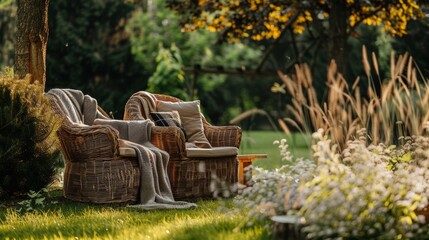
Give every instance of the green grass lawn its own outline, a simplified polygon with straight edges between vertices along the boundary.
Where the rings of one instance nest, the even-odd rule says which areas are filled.
[[[35,212],[24,214],[17,213],[15,209],[19,206],[15,203],[0,203],[0,239],[134,239],[246,239],[271,239],[268,228],[264,227],[266,223],[256,223],[247,227],[249,221],[246,216],[246,209],[239,209],[232,204],[232,199],[224,200],[202,200],[197,202],[198,207],[190,210],[162,210],[140,211],[117,205],[102,205],[74,202],[64,199],[61,191],[55,190],[51,199],[57,200],[58,204],[49,204],[47,208]],[[268,158],[255,161],[253,165],[269,169],[274,169],[282,165],[278,145],[273,145],[273,141],[286,138],[291,146],[291,152],[297,156],[306,157],[310,156],[306,142],[308,138],[297,135],[291,137],[279,132],[258,131],[243,132],[242,143],[240,149],[240,154],[257,153],[263,153],[268,154]]]
[[[281,160],[280,152],[277,145],[275,145],[272,143],[276,140],[286,139],[288,143],[290,152],[296,157],[301,157],[308,158],[312,155],[308,147],[311,142],[311,137],[300,134],[287,135],[282,132],[266,131],[251,131],[247,132],[243,132],[241,147],[240,145],[240,154],[260,153],[264,153],[268,155],[267,159],[256,159],[253,165],[267,169],[274,169],[279,167],[284,164]]]
[[[197,202],[198,207],[190,210],[161,210],[141,211],[127,208],[123,206],[111,206],[72,202],[58,196],[59,204],[49,205],[48,209],[25,214],[20,214],[10,209],[6,210],[2,208],[0,216],[0,239],[132,239],[262,239],[269,239],[269,230],[264,228],[262,224],[256,224],[251,227],[240,227],[247,225],[244,211],[231,213],[232,200],[206,200]]]

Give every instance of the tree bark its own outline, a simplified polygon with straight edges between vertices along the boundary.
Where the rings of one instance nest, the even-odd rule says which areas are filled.
[[[33,83],[38,82],[45,86],[46,78],[46,51],[48,36],[48,10],[49,0],[17,0],[17,30],[15,46],[15,74],[20,78],[24,78],[27,74],[31,74],[30,82]]]
[[[347,37],[348,39],[347,30],[347,6],[345,0],[333,0],[330,12],[329,21],[329,51],[331,60],[335,60],[339,73],[342,73],[344,77],[347,72],[347,61],[348,57],[347,46]]]

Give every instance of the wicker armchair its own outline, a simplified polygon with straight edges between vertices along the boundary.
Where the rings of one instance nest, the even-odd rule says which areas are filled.
[[[135,202],[138,200],[140,185],[140,173],[138,161],[136,157],[127,157],[126,154],[120,154],[120,142],[117,131],[113,128],[109,126],[95,125],[90,126],[73,122],[68,118],[59,101],[55,96],[47,94],[48,99],[54,112],[62,119],[62,123],[57,133],[60,141],[62,153],[65,159],[64,181],[64,185],[63,189],[65,197],[72,200],[84,202],[105,203],[118,203]],[[107,117],[108,115],[98,106],[98,111]]]
[[[238,165],[236,157],[237,154],[224,156],[188,156],[186,146],[186,141],[183,133],[177,126],[169,126],[165,127],[155,127],[152,129],[151,140],[154,145],[170,154],[170,160],[168,166],[168,173],[173,194],[176,199],[209,198],[213,197],[213,186],[210,184],[222,182],[227,186],[235,193],[238,176]],[[132,95],[125,106],[124,120],[150,119],[153,120],[148,112],[157,110],[156,109],[148,109],[151,103],[146,102],[148,94],[155,100],[155,108],[158,101],[177,102],[184,102],[181,100],[171,96],[160,94],[153,94],[141,91]],[[214,149],[224,147],[232,147],[236,148],[237,152],[241,141],[241,129],[237,126],[214,126],[209,124],[201,113],[205,136]]]

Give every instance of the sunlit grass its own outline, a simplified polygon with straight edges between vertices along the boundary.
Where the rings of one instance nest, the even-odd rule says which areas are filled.
[[[281,161],[280,150],[279,152],[278,145],[272,144],[276,140],[287,139],[288,144],[292,155],[296,157],[300,157],[309,158],[311,155],[310,147],[309,146],[311,142],[311,136],[305,136],[299,133],[287,134],[277,131],[243,131],[242,142],[240,148],[240,154],[249,154],[253,153],[262,154],[266,154],[268,155],[266,159],[258,159],[254,161],[254,166],[261,167],[267,169],[274,169],[279,167],[285,163]]]
[[[190,210],[162,210],[142,211],[131,209],[121,206],[106,206],[72,202],[59,197],[61,203],[50,205],[49,209],[25,214],[19,214],[13,208],[5,209],[1,208],[0,239],[269,239],[269,231],[263,228],[262,224],[256,224],[250,227],[243,228],[246,222],[246,217],[243,211],[233,211],[232,200],[206,200],[197,202],[198,207]]]

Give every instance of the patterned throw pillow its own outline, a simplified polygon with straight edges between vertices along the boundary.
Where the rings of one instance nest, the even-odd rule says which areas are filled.
[[[188,139],[187,135],[182,125],[180,117],[178,111],[172,111],[170,112],[151,112],[150,114],[156,126],[174,126],[179,127],[184,134],[186,142]]]

